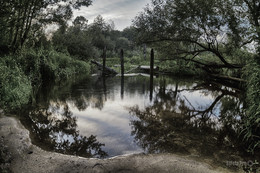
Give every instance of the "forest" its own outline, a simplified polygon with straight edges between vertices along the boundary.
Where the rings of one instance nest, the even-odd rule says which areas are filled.
[[[92,0],[1,0],[0,6],[0,109],[6,112],[15,112],[25,105],[31,104],[35,99],[35,94],[40,87],[51,81],[58,81],[68,79],[79,74],[91,74],[95,71],[95,67],[90,60],[101,62],[106,50],[107,66],[119,70],[115,65],[120,64],[120,51],[124,50],[126,72],[130,70],[132,65],[150,65],[150,50],[155,49],[155,65],[160,66],[160,73],[164,75],[187,76],[224,83],[230,86],[235,86],[244,92],[241,98],[246,101],[241,109],[244,111],[243,124],[240,128],[241,141],[251,153],[259,151],[260,145],[260,15],[260,0],[152,0],[133,20],[132,25],[121,31],[117,30],[113,21],[107,21],[99,14],[91,24],[84,16],[77,16],[73,19],[73,11],[92,4]],[[58,28],[51,33],[45,32],[47,27],[55,27]]]

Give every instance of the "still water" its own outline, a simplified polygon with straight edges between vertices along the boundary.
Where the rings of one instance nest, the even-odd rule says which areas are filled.
[[[247,160],[247,156],[244,156],[245,149],[240,145],[241,141],[237,133],[244,114],[243,109],[243,102],[239,99],[242,93],[237,89],[228,87],[212,82],[211,83],[199,80],[168,77],[162,76],[150,80],[149,77],[142,76],[126,77],[122,78],[118,77],[103,78],[96,76],[78,78],[43,87],[35,96],[33,104],[20,112],[21,121],[30,131],[33,142],[44,149],[63,153],[83,156],[88,157],[99,157],[101,158],[133,153],[173,153],[207,158],[220,161]]]

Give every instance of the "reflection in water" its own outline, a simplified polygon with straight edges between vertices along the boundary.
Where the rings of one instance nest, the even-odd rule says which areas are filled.
[[[215,85],[207,83],[200,83],[190,88],[182,87],[180,89],[177,81],[174,87],[166,87],[165,80],[164,78],[157,88],[157,92],[155,93],[153,105],[150,105],[144,108],[141,108],[137,105],[130,107],[129,111],[133,116],[139,118],[131,121],[132,130],[132,134],[135,138],[135,142],[144,149],[147,153],[177,153],[181,154],[211,158],[211,159],[220,163],[225,162],[222,160],[232,160],[243,159],[248,161],[244,154],[242,146],[241,146],[238,132],[244,113],[242,108],[244,104],[238,99],[239,94],[237,92],[219,85]],[[203,99],[198,99],[195,95],[200,93],[204,97],[212,96],[212,99],[203,105]],[[195,98],[199,100],[194,100]]]
[[[123,101],[124,97],[124,76],[121,76],[121,93],[120,91],[121,95],[121,98]]]
[[[60,152],[60,153],[76,155],[87,157],[99,157],[101,158],[107,156],[107,153],[100,148],[104,145],[97,141],[95,136],[91,135],[88,137],[80,135],[76,128],[77,126],[77,120],[70,110],[67,104],[56,102],[58,103],[50,103],[49,107],[34,107],[32,111],[30,111],[28,116],[22,118],[23,122],[26,122],[27,127],[33,132],[32,136],[34,141],[39,144],[45,149]],[[28,112],[23,112],[22,115],[26,114]]]
[[[67,91],[62,90],[58,91],[56,87],[55,87],[50,90],[46,88],[36,96],[37,100],[37,104],[31,106],[19,112],[21,121],[30,131],[33,139],[33,143],[40,146],[45,149],[62,153],[76,155],[86,157],[94,157],[103,158],[107,156],[107,153],[102,150],[102,146],[105,145],[98,142],[95,136],[91,135],[88,137],[81,135],[77,129],[77,119],[70,110],[69,106],[66,101],[67,97],[63,95]],[[88,106],[82,97],[79,97],[73,101],[77,106],[79,110],[85,110]],[[64,87],[59,87],[60,90]],[[58,94],[63,93],[62,95]]]
[[[36,97],[36,103],[22,112],[21,120],[31,132],[35,143],[44,148],[65,153],[87,156],[105,157],[107,153],[109,157],[117,155],[140,152],[158,153],[162,152],[171,153],[177,153],[209,157],[215,160],[221,160],[222,157],[226,160],[236,160],[243,148],[239,143],[238,131],[244,114],[242,107],[243,105],[239,98],[239,91],[217,84],[191,80],[178,79],[166,77],[153,78],[137,76],[137,77],[106,78],[90,77],[84,78],[80,80],[57,84],[38,93]]]
[[[153,84],[154,86],[153,81],[153,75],[150,75],[150,96],[149,97],[151,102],[153,99],[153,93],[154,88]]]

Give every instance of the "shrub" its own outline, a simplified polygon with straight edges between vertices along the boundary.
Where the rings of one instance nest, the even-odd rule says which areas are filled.
[[[33,86],[39,86],[43,81],[52,80],[57,80],[66,79],[73,75],[78,74],[89,74],[90,69],[90,65],[86,62],[74,59],[69,56],[65,54],[54,51],[47,51],[41,50],[37,51],[33,50],[27,50],[18,55],[11,55],[3,57],[0,60],[0,99],[0,107],[5,110],[10,109],[16,109],[29,102],[33,88]]]
[[[62,79],[66,78],[66,79],[70,76],[74,75],[75,74],[89,74],[90,68],[89,64],[86,62],[74,59],[73,59],[69,56],[65,54],[56,52],[54,51],[52,51],[47,53],[44,58],[43,63],[44,70],[46,74],[44,75],[48,74],[48,76],[52,76],[52,78],[57,79]]]
[[[0,66],[0,104],[3,109],[15,109],[20,107],[25,104],[27,104],[30,98],[32,89],[31,83],[28,76],[27,77],[19,66],[14,60],[12,56],[1,57]]]

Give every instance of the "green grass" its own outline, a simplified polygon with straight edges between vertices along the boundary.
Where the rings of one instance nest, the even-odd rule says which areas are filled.
[[[247,80],[246,95],[246,116],[244,119],[243,128],[241,133],[244,139],[248,146],[249,152],[254,152],[255,150],[260,148],[260,138],[259,134],[260,128],[260,79],[260,64],[256,62],[260,57],[256,55],[255,60],[251,60],[246,66],[244,69],[244,76]]]

